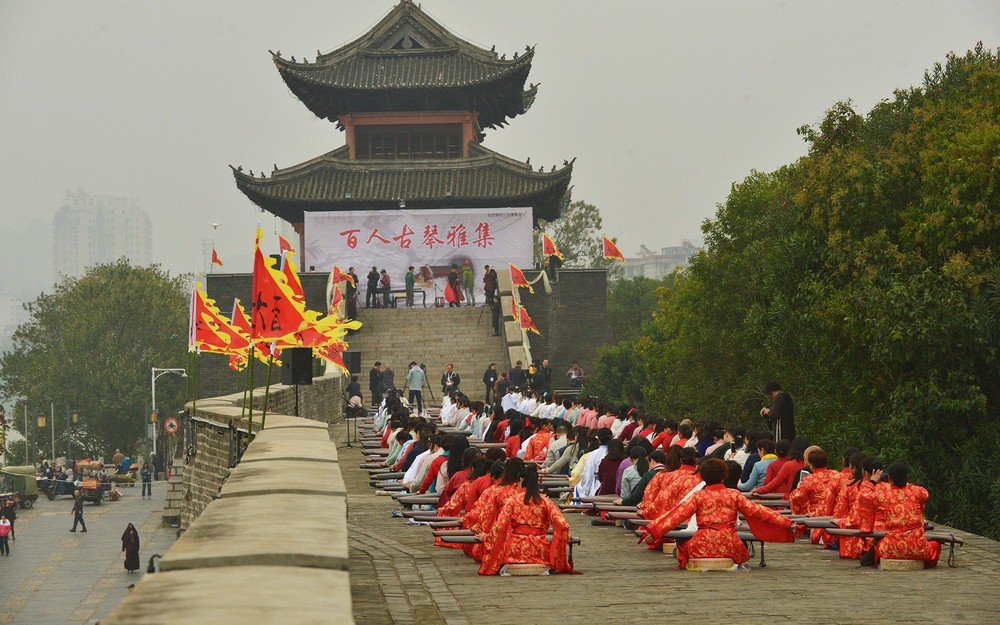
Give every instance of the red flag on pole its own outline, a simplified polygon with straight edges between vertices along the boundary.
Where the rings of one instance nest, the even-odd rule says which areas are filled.
[[[357,286],[354,279],[351,274],[342,272],[335,264],[330,281],[334,285],[340,282],[351,282],[355,286]]]
[[[555,256],[562,260],[563,260],[563,255],[554,242],[546,233],[542,233],[542,252],[543,256]]]
[[[541,334],[537,327],[532,320],[524,307],[519,306],[520,325],[523,330],[534,332],[534,333],[539,335]]]
[[[624,263],[625,261],[625,257],[613,241],[606,236],[603,236],[603,257],[606,258],[619,260]]]
[[[511,263],[509,263],[509,268],[513,287],[527,288],[532,295],[534,292],[532,287],[527,280],[522,270]]]
[[[217,253],[215,247],[214,249],[214,245],[212,249],[211,263],[219,266],[223,266],[223,262]]]
[[[287,240],[282,236],[278,234],[279,242],[279,253],[284,253],[290,251],[294,251],[294,250],[288,240]]]

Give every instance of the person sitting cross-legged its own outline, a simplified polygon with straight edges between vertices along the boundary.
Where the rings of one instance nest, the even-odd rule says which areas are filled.
[[[664,535],[697,514],[698,528],[693,537],[679,544],[677,550],[677,558],[681,568],[688,568],[691,558],[729,558],[737,565],[744,565],[750,558],[748,551],[736,532],[736,525],[739,513],[745,517],[755,535],[762,539],[774,542],[792,542],[791,520],[772,510],[751,501],[736,489],[727,489],[723,483],[729,471],[725,461],[711,458],[704,461],[699,468],[699,473],[706,486],[645,526],[643,539],[651,544],[661,541]]]

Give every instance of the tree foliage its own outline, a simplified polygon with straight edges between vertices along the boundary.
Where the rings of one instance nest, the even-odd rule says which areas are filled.
[[[56,428],[62,441],[56,449],[65,449],[64,433],[66,405],[81,412],[80,436],[74,436],[73,447],[91,455],[107,455],[117,447],[132,451],[134,441],[144,436],[144,427],[150,402],[150,375],[152,367],[184,367],[188,308],[184,277],[172,277],[157,267],[133,267],[124,258],[114,263],[93,267],[81,278],[66,278],[25,307],[31,319],[17,328],[13,336],[13,349],[0,355],[0,394],[21,399],[16,415],[28,404],[32,418],[38,413],[49,415],[49,403],[54,401]],[[157,391],[158,408],[177,408],[182,404],[184,384],[174,375],[159,380]],[[15,418],[12,425],[23,427]]]
[[[707,247],[673,283],[660,289],[659,309],[631,346],[647,380],[641,392],[647,409],[674,416],[690,416],[762,427],[756,411],[765,403],[761,388],[766,379],[778,378],[796,399],[797,430],[835,453],[853,444],[888,461],[903,459],[911,465],[911,477],[932,491],[927,513],[934,519],[999,538],[1000,488],[994,469],[1000,457],[1000,283],[1000,55],[979,45],[962,57],[952,54],[925,74],[923,87],[898,91],[862,116],[847,102],[834,105],[818,126],[799,129],[811,148],[807,156],[772,173],[753,172],[737,185],[703,228]]]
[[[558,218],[552,221],[539,220],[538,227],[534,232],[534,261],[539,267],[543,264],[541,235],[543,231],[551,237],[563,255],[563,266],[569,268],[607,268],[612,276],[620,275],[621,271],[618,262],[603,258],[602,238],[604,234],[602,217],[597,206],[583,201],[571,202]]]

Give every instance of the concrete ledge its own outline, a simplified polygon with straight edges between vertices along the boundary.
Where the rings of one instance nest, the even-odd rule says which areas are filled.
[[[272,428],[270,424],[270,418],[266,429],[255,432],[255,442],[268,441],[268,442],[299,441],[321,442],[329,445],[329,435],[327,426],[320,422],[312,422],[322,426],[318,428],[294,427],[284,427]]]
[[[160,570],[165,571],[221,567],[258,565],[321,568],[348,571],[348,557],[346,519],[346,499],[339,497],[323,497],[289,494],[267,494],[253,497],[231,497],[213,501],[190,527],[160,560]]]
[[[128,597],[101,621],[106,624],[142,623],[150,625],[190,623],[221,625],[247,625],[251,623],[289,623],[304,624],[353,623],[348,572],[273,566],[238,566],[219,569],[166,572],[145,576]]]
[[[292,494],[346,497],[346,491],[338,463],[317,470],[316,464],[310,461],[290,460],[274,460],[266,462],[242,463],[232,470],[222,490],[222,499],[268,494]]]
[[[292,429],[301,428],[314,429],[326,433],[328,432],[328,425],[324,422],[288,415],[269,412],[266,417],[266,426],[264,430],[269,431],[281,429]],[[259,423],[257,417],[261,414],[255,410],[255,423]]]
[[[327,463],[337,463],[337,448],[328,441],[324,442],[308,440],[269,440],[265,430],[248,446],[242,458],[241,463],[249,463],[274,460],[296,460]]]

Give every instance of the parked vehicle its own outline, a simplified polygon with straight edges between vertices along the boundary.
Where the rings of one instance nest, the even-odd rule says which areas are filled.
[[[38,497],[38,488],[34,466],[7,466],[0,469],[0,477],[2,477],[2,484],[0,484],[0,498],[13,500],[22,508],[27,509],[31,508]]]

